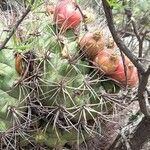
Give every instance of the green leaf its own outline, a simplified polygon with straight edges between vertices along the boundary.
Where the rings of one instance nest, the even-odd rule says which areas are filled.
[[[121,9],[122,6],[121,5],[117,0],[107,0],[108,3],[110,7],[113,7],[115,9]]]

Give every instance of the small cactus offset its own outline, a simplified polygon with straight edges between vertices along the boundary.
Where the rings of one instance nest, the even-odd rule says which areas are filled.
[[[113,41],[109,45],[109,40],[106,41],[102,31],[85,33],[82,28],[85,24],[84,15],[77,1],[69,0],[58,1],[57,5],[52,7],[53,11],[47,10],[49,7],[38,6],[30,15],[34,18],[30,22],[28,17],[25,21],[25,25],[21,31],[17,30],[8,44],[8,47],[13,47],[13,49],[4,49],[0,51],[0,144],[3,149],[33,149],[37,147],[46,147],[46,149],[62,147],[66,145],[70,146],[84,142],[88,139],[97,136],[102,136],[101,129],[103,121],[111,121],[111,117],[116,103],[111,98],[111,94],[117,94],[121,88],[126,84],[131,87],[136,86],[137,80],[137,71],[128,59],[126,59],[126,64],[132,66],[127,68],[127,82],[125,82],[126,77],[120,79],[118,75],[124,76],[123,67],[121,64],[121,56],[116,51],[115,47],[111,48]],[[42,13],[38,16],[39,9],[46,9],[49,14]]]

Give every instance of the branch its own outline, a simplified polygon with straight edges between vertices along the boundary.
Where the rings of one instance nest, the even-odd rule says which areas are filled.
[[[13,28],[10,32],[9,34],[4,41],[2,45],[0,45],[0,51],[5,48],[6,45],[16,31],[19,26],[21,23],[31,10],[31,5],[33,5],[34,1],[35,0],[32,0],[31,3],[32,4],[28,6],[28,7],[20,19],[20,21],[19,19]]]
[[[125,14],[126,14],[129,21],[132,25],[134,33],[139,43],[139,53],[138,57],[142,57],[143,49],[143,43],[147,33],[149,32],[147,31],[146,30],[141,38],[140,33],[139,31],[138,33],[138,29],[134,20],[132,17],[132,13],[130,9],[125,9]]]
[[[122,35],[122,37],[135,36],[135,34],[129,31],[121,30],[117,31],[117,32]],[[150,42],[150,36],[147,36],[146,34],[145,39],[146,40]],[[139,35],[144,37],[144,34],[146,33],[142,33]]]
[[[139,62],[137,57],[133,54],[123,42],[118,35],[113,22],[113,18],[112,11],[107,1],[106,0],[102,0],[103,5],[105,14],[107,20],[108,26],[113,37],[115,42],[116,42],[117,46],[119,47],[120,51],[124,52],[125,54],[132,62],[137,68],[138,70],[138,74],[139,72],[141,76],[138,88],[138,99],[140,107],[141,110],[144,115],[149,119],[150,119],[150,110],[148,110],[146,103],[146,95],[145,97],[146,88],[148,81],[148,80],[150,73],[150,65],[147,71],[145,71],[145,69],[143,65]],[[136,29],[135,32],[137,31]],[[138,36],[137,38],[139,38]]]
[[[103,5],[105,14],[107,20],[108,26],[112,35],[114,39],[114,40],[119,48],[132,62],[137,68],[140,73],[144,73],[145,71],[144,66],[139,62],[137,57],[133,54],[123,42],[117,34],[117,31],[116,30],[113,22],[112,11],[107,1],[108,0],[102,0]]]
[[[150,109],[149,111],[146,103],[146,95],[145,97],[146,88],[148,81],[148,80],[150,73],[150,65],[148,69],[144,74],[142,74],[138,89],[138,98],[139,104],[141,111],[145,116],[146,117],[150,119]]]
[[[125,80],[125,88],[127,88],[127,81],[128,83],[127,79],[128,81],[127,76],[127,65],[125,63],[125,57],[122,51],[120,50],[122,60],[124,68]]]
[[[131,19],[131,23],[133,27],[133,30],[136,36],[139,43],[139,53],[138,57],[142,57],[143,49],[143,44],[144,38],[141,38],[140,35],[137,30],[136,24],[133,19]],[[144,37],[145,37],[145,36],[144,35]],[[143,40],[142,41],[142,39],[143,39]]]
[[[84,27],[85,31],[88,31],[88,28],[86,23],[85,22],[85,16],[82,11],[82,10],[78,4],[76,4],[76,7],[79,11],[80,12],[83,19]]]

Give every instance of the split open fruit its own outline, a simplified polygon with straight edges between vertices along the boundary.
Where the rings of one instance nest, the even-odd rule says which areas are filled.
[[[59,2],[58,3],[56,6],[54,14],[54,20],[57,26],[62,29],[64,30],[72,28],[76,28],[80,23],[82,19],[82,16],[79,10],[76,6],[76,2],[72,0],[63,0]]]
[[[93,60],[99,52],[99,51],[103,50],[105,45],[104,42],[103,35],[102,33],[98,31],[99,32],[93,32],[95,33],[90,32],[86,33],[79,41],[80,48],[84,51],[86,55],[89,59]]]
[[[118,66],[119,60],[119,56],[111,49],[106,49],[102,51],[99,51],[98,55],[95,57],[94,61],[102,71],[105,71],[103,72],[107,75],[114,73]]]
[[[125,61],[127,76],[126,78],[125,71],[123,63],[122,58],[120,58],[118,66],[114,73],[113,74],[112,73],[110,77],[116,80],[122,84],[122,85],[126,85],[126,83],[129,87],[133,87],[137,85],[138,81],[138,73],[136,68],[131,61],[130,61],[125,57],[126,58]],[[127,82],[126,80],[127,78]]]

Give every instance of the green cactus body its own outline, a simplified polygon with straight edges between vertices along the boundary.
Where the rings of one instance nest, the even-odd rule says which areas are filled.
[[[66,143],[70,145],[76,144],[78,141],[78,143],[82,143],[84,139],[83,138],[80,134],[82,134],[80,133],[74,129],[71,129],[67,131],[60,130],[59,128],[56,129],[49,125],[46,130],[46,132],[44,128],[39,130],[39,131],[36,132],[36,134],[34,134],[35,140],[38,144],[44,144],[50,147],[51,148],[56,148],[56,147],[65,145]],[[82,133],[85,137],[88,137],[88,134],[85,132]]]
[[[60,129],[57,129],[57,133],[56,135],[56,130],[54,130],[52,126],[48,126],[47,130],[46,132],[41,130],[38,131],[35,135],[35,141],[39,144],[44,144],[50,147],[51,148],[53,148],[59,146],[63,146],[66,142],[66,141],[63,137],[62,139],[62,135],[60,131],[58,130]]]
[[[97,130],[99,124],[98,119],[102,115],[109,114],[113,107],[113,103],[104,99],[101,95],[104,93],[116,93],[120,90],[113,82],[109,81],[103,82],[103,78],[99,77],[97,70],[91,61],[82,54],[77,42],[78,36],[72,28],[62,33],[61,29],[57,29],[56,25],[49,23],[49,18],[44,15],[44,13],[39,13],[31,22],[25,22],[25,28],[20,32],[24,34],[20,37],[16,33],[7,45],[10,49],[9,53],[7,48],[0,50],[0,132],[6,132],[12,129],[13,133],[9,132],[11,139],[7,144],[3,142],[4,146],[12,142],[12,146],[15,143],[21,143],[21,146],[38,145],[47,146],[50,148],[62,147],[66,144],[72,145],[75,144],[79,144],[92,137],[98,134]],[[23,73],[19,73],[15,67],[15,58],[14,56],[15,52],[20,52],[24,57]],[[38,19],[41,14],[42,20],[33,20],[37,17]],[[40,12],[41,4],[38,9]],[[36,13],[35,9],[32,14]],[[35,55],[35,58],[30,56]],[[13,146],[17,149],[18,147]]]
[[[0,132],[6,132],[11,126],[10,121],[9,121],[5,119],[1,119],[0,117]]]
[[[19,89],[19,86],[15,85],[15,83],[17,83],[20,77],[18,75],[15,69],[15,60],[14,55],[11,50],[9,54],[5,49],[4,51],[0,51],[0,57],[2,57],[2,59],[0,61],[0,131],[6,131],[10,128],[13,127],[13,121],[14,113],[16,116],[19,111],[20,107],[24,106],[26,102],[22,101],[21,100],[22,96]],[[17,117],[20,119],[19,115],[15,117]],[[24,110],[21,111],[25,111],[25,108]]]

